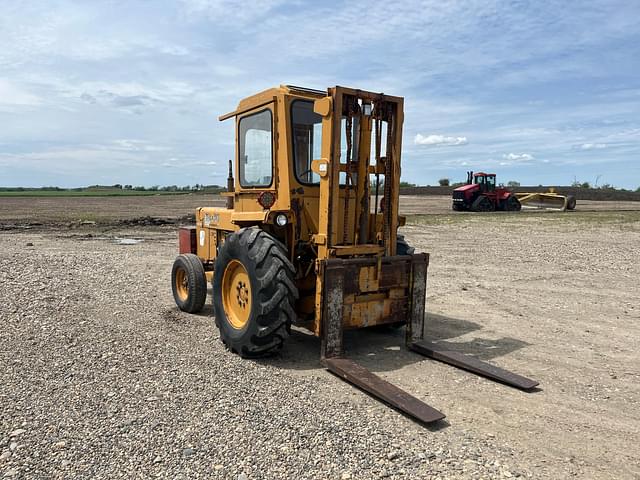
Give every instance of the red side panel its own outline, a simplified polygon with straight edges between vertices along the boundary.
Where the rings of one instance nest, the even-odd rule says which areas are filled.
[[[181,254],[188,253],[197,254],[196,231],[196,226],[190,227],[181,227],[179,230],[179,253]]]
[[[503,189],[497,189],[496,192],[500,200],[505,200],[509,198],[510,195],[511,197],[511,193],[509,190]]]

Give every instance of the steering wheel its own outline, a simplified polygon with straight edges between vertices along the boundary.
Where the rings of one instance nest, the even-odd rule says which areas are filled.
[[[304,178],[307,174],[312,173],[312,169],[308,169],[298,175],[302,178]]]

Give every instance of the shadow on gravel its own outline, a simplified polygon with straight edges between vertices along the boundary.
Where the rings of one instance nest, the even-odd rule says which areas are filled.
[[[427,360],[426,358],[407,349],[405,345],[405,328],[390,329],[365,329],[345,332],[343,341],[345,356],[354,359],[370,370],[379,372],[397,370],[411,364]],[[481,325],[470,321],[432,314],[428,314],[426,320],[425,339],[447,347],[447,349],[474,356],[482,360],[488,360],[505,355],[529,345],[527,342],[507,337],[496,340],[477,337],[469,341],[447,341],[482,329]],[[305,330],[293,329],[291,335],[280,354],[260,361],[280,368],[299,370],[312,370],[321,369],[320,358],[320,340]]]

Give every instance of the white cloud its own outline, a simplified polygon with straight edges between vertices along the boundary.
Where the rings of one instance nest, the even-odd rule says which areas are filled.
[[[421,134],[417,134],[414,139],[414,144],[419,145],[423,145],[434,146],[438,145],[447,146],[455,146],[466,145],[468,142],[467,137],[463,136],[459,137],[439,135],[434,135],[434,134],[425,136]]]
[[[180,158],[172,157],[166,161],[161,164],[162,167],[169,168],[179,168],[202,167],[212,167],[218,164],[214,161],[190,161]]]
[[[510,153],[508,154],[502,155],[504,159],[509,161],[512,162],[528,162],[533,160],[536,158],[532,155],[527,153]],[[506,165],[509,163],[503,163],[500,164],[502,165]]]
[[[607,148],[607,144],[601,143],[585,143],[581,145],[580,144],[579,149],[584,150],[604,149]]]
[[[0,107],[4,105],[17,106],[35,106],[41,104],[41,99],[13,83],[3,79],[0,79]]]
[[[162,152],[171,150],[170,148],[165,146],[152,144],[152,143],[143,140],[127,139],[120,139],[112,141],[113,145],[108,145],[103,148],[109,149],[113,149],[118,150],[125,151]]]
[[[235,1],[221,0],[180,0],[188,16],[196,19],[205,16],[212,20],[243,24],[249,22],[258,17],[262,17],[272,10],[287,2],[284,0],[256,0],[252,3],[250,8],[239,5]]]

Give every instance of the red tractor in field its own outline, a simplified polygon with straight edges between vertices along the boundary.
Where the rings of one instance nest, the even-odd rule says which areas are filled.
[[[476,212],[486,212],[498,210],[509,211],[517,211],[521,210],[521,204],[515,194],[507,189],[500,186],[496,187],[496,174],[485,173],[481,172],[475,173],[471,172],[467,172],[467,184],[459,187],[454,190],[452,196],[452,208],[457,211],[468,210]]]

